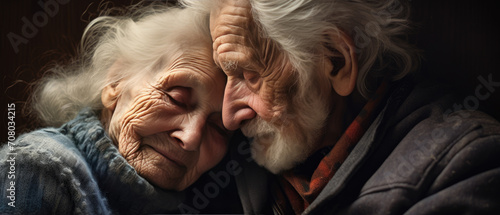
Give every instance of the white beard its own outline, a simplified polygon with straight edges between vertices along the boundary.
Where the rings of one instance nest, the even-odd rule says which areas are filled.
[[[283,117],[289,120],[281,120],[279,128],[271,123],[264,120],[258,116],[244,125],[241,129],[245,136],[254,138],[251,144],[252,156],[256,163],[264,167],[274,174],[277,174],[283,171],[288,170],[307,159],[314,151],[317,147],[318,138],[324,125],[328,112],[326,108],[319,108],[325,105],[317,99],[317,105],[312,104],[302,108],[300,112],[302,117],[293,116]],[[310,106],[315,107],[313,110]],[[306,108],[310,110],[305,111]]]

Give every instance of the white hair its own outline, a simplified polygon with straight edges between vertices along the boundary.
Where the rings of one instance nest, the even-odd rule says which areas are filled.
[[[59,126],[71,119],[84,107],[90,107],[98,112],[103,109],[101,98],[101,92],[106,85],[116,83],[126,77],[135,77],[126,79],[125,88],[131,86],[139,80],[136,76],[144,76],[168,66],[168,59],[172,54],[179,53],[189,47],[182,47],[178,44],[204,43],[209,48],[211,47],[208,14],[195,13],[190,9],[183,9],[162,3],[156,3],[147,5],[134,5],[126,9],[125,15],[111,16],[109,14],[117,11],[115,7],[89,23],[83,34],[79,56],[71,63],[67,65],[58,65],[50,69],[48,74],[39,81],[31,98],[31,107],[42,122],[47,126]],[[115,73],[110,75],[110,67]]]
[[[255,137],[252,146],[252,155],[256,162],[275,174],[288,169],[305,160],[315,148],[319,137],[329,115],[330,107],[321,89],[317,87],[320,75],[315,73],[327,48],[332,45],[327,35],[331,33],[337,34],[344,33],[350,36],[353,40],[358,60],[359,70],[357,82],[357,90],[366,98],[370,96],[384,77],[392,81],[403,78],[417,68],[420,58],[417,52],[405,39],[409,29],[407,7],[397,0],[385,0],[381,1],[367,0],[249,0],[252,8],[252,16],[259,29],[259,36],[271,39],[284,55],[285,59],[292,65],[294,74],[296,78],[293,89],[294,95],[289,95],[292,100],[288,106],[283,118],[275,120],[282,123],[274,126],[258,117],[245,124],[242,129],[245,135]],[[201,0],[181,0],[182,4],[195,9],[207,12],[218,6],[217,1]]]
[[[325,41],[325,32],[337,32],[342,31],[351,36],[353,40],[358,58],[359,74],[357,81],[358,90],[365,97],[369,96],[377,85],[377,83],[373,83],[376,78],[384,77],[390,80],[398,80],[415,70],[419,63],[419,57],[415,50],[404,38],[408,33],[408,9],[401,0],[385,0],[381,1],[361,0],[296,0],[292,1],[286,0],[251,0],[254,15],[264,34],[279,44],[299,73],[299,81],[309,81],[307,76],[314,67],[321,49],[329,41]]]
[[[307,90],[311,82],[311,72],[316,68],[319,55],[324,47],[328,42],[325,37],[325,32],[344,32],[353,38],[355,45],[359,67],[359,73],[357,81],[357,88],[364,97],[368,97],[375,90],[381,78],[387,78],[392,81],[399,80],[415,70],[419,66],[420,57],[417,50],[405,40],[409,29],[408,17],[409,13],[404,0],[384,0],[380,1],[364,0],[250,0],[253,16],[261,31],[262,36],[267,37],[278,44],[298,74],[299,94],[310,94]],[[180,0],[184,4],[202,10],[209,10],[213,5],[213,1],[187,0]]]

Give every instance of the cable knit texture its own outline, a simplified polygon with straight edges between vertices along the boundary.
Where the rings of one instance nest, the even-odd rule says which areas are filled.
[[[0,214],[133,214],[166,213],[175,211],[183,198],[183,193],[163,190],[154,186],[137,174],[133,167],[126,162],[105,132],[98,118],[92,110],[84,108],[75,119],[58,128],[45,128],[22,135],[11,145],[4,144],[0,151],[0,180],[2,197],[0,201]]]

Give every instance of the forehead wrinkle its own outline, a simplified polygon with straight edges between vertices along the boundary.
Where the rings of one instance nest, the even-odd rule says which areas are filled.
[[[214,60],[218,61],[219,66],[223,68],[228,75],[233,74],[236,70],[241,69],[256,71],[256,72],[262,70],[264,67],[263,61],[259,53],[263,49],[255,45],[259,43],[254,42],[256,34],[246,34],[241,41],[239,40],[234,41],[226,42],[221,37],[213,43],[218,43],[217,49],[215,51],[219,56]],[[248,33],[248,28],[244,30]]]
[[[230,14],[247,16],[251,15],[251,6],[248,0],[238,1],[233,1],[229,0],[231,1],[226,1],[217,7],[218,9],[219,7],[219,13],[225,13]]]
[[[215,65],[211,57],[212,56],[199,55],[195,55],[191,54],[181,55],[173,60],[168,67],[164,69],[164,73],[159,79],[159,86],[162,86],[162,90],[163,89],[175,86],[172,82],[179,84],[179,74],[182,79],[181,83],[194,83],[198,86],[205,90],[211,91],[216,90],[217,86],[209,86],[212,85],[220,85],[220,80],[216,79],[220,76],[225,77],[223,72]],[[200,81],[202,80],[209,80],[207,81]]]
[[[220,16],[219,14],[218,22],[220,22],[220,24],[233,24],[231,23],[238,24],[242,24],[245,26],[247,26],[250,22],[252,19],[251,13],[239,14],[241,13],[227,13],[221,12]]]
[[[247,27],[243,27],[233,23],[229,24],[220,24],[216,26],[213,30],[216,34],[213,38],[214,42],[215,41],[221,37],[224,36],[229,36],[229,35],[245,37],[247,34]]]
[[[220,54],[225,53],[220,49],[224,45],[230,45],[230,50],[235,48],[235,46],[240,45],[244,47],[251,47],[252,43],[249,40],[251,36],[251,32],[249,32],[247,27],[239,25],[236,23],[227,23],[225,24],[218,24],[214,29],[215,34],[213,38],[213,47],[212,45],[213,50]]]
[[[211,51],[202,51],[197,49],[197,47],[190,47],[190,49],[195,49],[190,51],[184,52],[178,51],[182,52],[176,56],[170,61],[168,66],[163,71],[169,71],[179,69],[191,69],[199,72],[212,70],[216,67],[212,59],[211,55]]]
[[[236,12],[235,6],[230,5],[222,8],[216,16],[214,25],[216,25],[214,29],[212,29],[217,35],[216,37],[212,36],[214,40],[219,36],[234,32],[236,28],[237,29],[247,29],[251,23],[252,18],[251,17],[250,9],[243,8],[242,10],[237,10],[240,12]],[[224,27],[225,29],[220,30]],[[237,32],[242,32],[241,30]]]
[[[220,54],[220,46],[225,44],[221,37],[224,36],[231,36],[231,35],[244,37],[245,39],[239,44],[249,48],[254,48],[252,42],[249,37],[253,32],[248,30],[256,24],[253,21],[251,10],[251,4],[247,1],[221,1],[217,11],[214,13],[214,22],[215,26],[212,30],[212,38],[214,42],[213,48],[217,54]],[[241,62],[233,62],[237,57],[229,56],[234,59],[227,59],[227,55],[226,58],[215,59],[222,68],[226,65],[236,65],[236,63],[241,64]],[[231,45],[234,43],[226,43]],[[245,55],[249,53],[241,53]]]

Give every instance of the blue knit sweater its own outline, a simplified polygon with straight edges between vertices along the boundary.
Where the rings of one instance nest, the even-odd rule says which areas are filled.
[[[154,186],[140,176],[135,171],[120,154],[105,132],[101,123],[93,111],[85,109],[73,120],[58,128],[47,128],[38,130],[22,135],[10,145],[3,145],[0,150],[0,197],[0,214],[134,214],[167,213],[175,211],[184,197],[183,193],[162,190]]]

